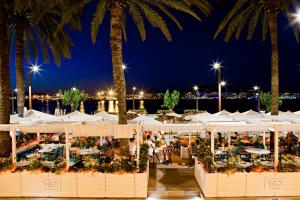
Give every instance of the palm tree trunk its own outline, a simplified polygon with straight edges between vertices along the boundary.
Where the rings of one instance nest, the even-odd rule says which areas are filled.
[[[271,40],[272,51],[271,64],[272,62],[271,73],[271,115],[278,115],[279,105],[279,61],[278,42],[278,28],[277,13],[275,12],[270,12],[268,18],[269,16],[269,24]]]
[[[24,68],[24,64],[23,60],[24,56],[23,52],[24,50],[24,41],[23,39],[24,35],[24,31],[23,27],[21,23],[17,23],[16,30],[16,78],[17,96],[18,116],[21,117],[23,117],[24,113],[25,95],[25,81]]]
[[[1,4],[0,7],[0,124],[9,124],[10,120],[10,85],[9,62],[9,56],[8,43],[7,30],[4,9]],[[5,157],[10,156],[11,148],[11,138],[9,134],[9,132],[0,132],[0,157]]]
[[[123,63],[122,48],[122,31],[121,26],[122,8],[115,6],[114,5],[111,9],[111,22],[110,41],[112,56],[113,73],[114,83],[114,87],[116,94],[118,102],[119,116],[119,124],[127,124],[126,111],[126,90],[124,70],[122,67]]]
[[[111,20],[110,41],[112,56],[113,73],[114,83],[114,87],[116,94],[118,102],[119,115],[119,124],[127,124],[126,109],[126,90],[124,70],[122,67],[123,63],[122,46],[122,33],[121,22],[123,11],[120,5],[113,5],[110,10]],[[121,151],[120,154],[123,155],[129,155],[128,139],[121,139],[120,144]]]

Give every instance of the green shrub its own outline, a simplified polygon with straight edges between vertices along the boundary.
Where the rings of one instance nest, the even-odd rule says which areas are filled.
[[[180,92],[175,90],[171,93],[167,90],[164,96],[164,101],[162,107],[165,108],[170,109],[168,110],[173,110],[176,105],[178,105],[180,97]]]
[[[210,146],[206,143],[205,139],[200,139],[200,141],[198,145],[194,145],[193,147],[193,151],[198,159],[198,160],[204,167],[207,172],[212,172],[214,171],[213,160],[213,155],[211,151]]]
[[[0,172],[3,171],[4,171],[11,168],[12,166],[12,161],[10,157],[8,158],[0,158]]]
[[[279,167],[279,171],[284,172],[295,172],[297,171],[297,167],[296,163],[295,156],[288,154],[284,155],[281,155],[280,158]]]
[[[148,154],[149,146],[146,144],[142,144],[140,147],[140,159],[139,168],[140,172],[143,172],[147,170],[148,162]]]

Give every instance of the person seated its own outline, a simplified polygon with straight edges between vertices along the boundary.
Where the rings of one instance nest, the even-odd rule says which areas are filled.
[[[295,154],[296,152],[296,155],[299,151],[297,144],[298,142],[298,137],[293,134],[293,132],[288,132],[287,136],[286,137],[286,152],[288,153]]]
[[[162,149],[166,147],[167,147],[166,141],[164,137],[162,137],[160,141],[160,148]]]
[[[51,138],[51,140],[52,140],[54,144],[59,144],[59,135],[57,134],[53,134]]]
[[[146,144],[150,147],[149,148],[148,152],[149,156],[152,156],[155,152],[156,148],[154,143],[152,142],[151,137],[150,135],[147,135],[145,143]]]
[[[151,137],[152,136],[148,135],[146,140],[145,143],[146,144],[149,146],[148,154],[151,158],[152,156],[153,162],[154,164],[155,156],[156,158],[160,164],[160,162],[159,158],[157,154],[158,151],[155,145],[156,144],[152,142]]]
[[[135,138],[130,138],[129,141],[129,148],[131,159],[132,160],[135,158],[137,147],[135,143]]]

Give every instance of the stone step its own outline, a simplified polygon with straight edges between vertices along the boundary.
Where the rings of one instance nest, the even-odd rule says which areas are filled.
[[[176,197],[168,196],[166,197],[158,197],[160,198],[154,197],[148,197],[147,200],[204,200],[204,198],[198,196],[196,197]]]
[[[171,191],[148,191],[148,197],[153,197],[161,199],[161,198],[168,197],[170,200],[170,197],[176,197],[181,198],[185,197],[185,198],[198,197],[200,196],[200,191],[179,191],[173,190]]]

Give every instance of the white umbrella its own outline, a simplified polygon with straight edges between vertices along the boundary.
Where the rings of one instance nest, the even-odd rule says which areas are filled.
[[[137,117],[130,121],[135,122],[136,122],[143,125],[162,125],[163,123],[156,120],[152,118],[145,115],[141,115]]]
[[[241,113],[246,116],[253,117],[264,117],[263,114],[252,110],[251,110]]]
[[[253,111],[254,110],[250,110],[242,113],[237,112],[230,115],[233,119],[239,121],[243,121],[249,123],[267,122],[271,122],[273,120],[269,117],[268,117],[261,113]]]
[[[206,111],[204,113],[200,113],[192,115],[189,115],[184,118],[186,120],[191,120],[195,121],[196,119],[196,122],[198,118],[210,117],[215,116],[213,114],[209,113]]]
[[[217,115],[211,114],[207,112],[204,113],[195,115],[192,116],[191,120],[197,122],[204,122],[202,123],[209,122],[230,122],[235,121],[232,118],[224,115]]]
[[[80,122],[91,121],[96,120],[93,117],[93,116],[77,111],[75,111],[66,115],[60,116],[57,117],[62,121],[69,122]]]
[[[102,112],[99,112],[93,115],[94,118],[95,116],[95,120],[104,121],[114,121],[118,120],[118,116],[116,115],[110,114],[104,111],[100,111]]]
[[[219,112],[214,114],[216,116],[229,116],[231,113],[232,115],[232,113],[225,110],[223,110]]]
[[[293,113],[295,114],[300,115],[300,111],[296,111],[296,112]]]
[[[22,118],[18,117],[18,115],[17,114],[13,115],[11,115],[10,119],[10,123],[20,123],[24,124],[35,123],[41,123],[56,122],[60,120],[57,117],[50,114],[45,113],[31,109],[31,110],[24,111],[24,117]]]
[[[272,116],[271,113],[267,113],[266,115],[270,117],[273,121],[286,121],[296,123],[300,123],[300,115],[298,115],[290,111],[285,112],[279,111],[279,114],[276,116]]]

